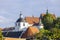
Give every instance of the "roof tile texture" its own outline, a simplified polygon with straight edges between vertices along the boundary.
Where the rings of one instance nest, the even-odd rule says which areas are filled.
[[[39,18],[37,17],[27,17],[25,18],[26,22],[28,22],[30,24],[38,23],[39,22]]]
[[[39,32],[38,28],[31,26],[31,28],[30,26],[22,36],[22,38],[32,37],[33,36],[37,33],[39,33]]]

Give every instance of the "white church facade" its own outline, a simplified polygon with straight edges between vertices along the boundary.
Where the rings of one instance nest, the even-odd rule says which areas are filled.
[[[30,24],[23,19],[23,15],[21,13],[20,16],[18,20],[16,21],[15,26],[15,31],[24,31],[30,26],[32,26],[32,24]]]
[[[15,30],[13,31],[24,31],[30,26],[35,26],[39,29],[42,29],[43,28],[43,24],[42,24],[40,20],[38,24],[39,25],[30,24],[27,22],[26,21],[21,13],[20,16],[18,20],[16,21],[15,26]]]

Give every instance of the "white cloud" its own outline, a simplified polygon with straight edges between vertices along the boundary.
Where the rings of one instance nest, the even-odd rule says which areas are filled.
[[[13,22],[13,20],[11,19],[9,19],[3,16],[0,16],[0,23],[6,23]]]

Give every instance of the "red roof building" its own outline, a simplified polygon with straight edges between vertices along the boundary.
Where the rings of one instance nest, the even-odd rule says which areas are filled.
[[[39,18],[37,17],[26,17],[25,20],[27,22],[30,24],[39,23]]]
[[[22,38],[27,38],[32,37],[36,34],[39,33],[39,32],[38,28],[37,28],[33,26],[29,27],[28,28],[25,32],[24,34],[23,32]]]

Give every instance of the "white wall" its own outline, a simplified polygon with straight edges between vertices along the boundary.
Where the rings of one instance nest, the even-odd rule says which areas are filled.
[[[43,29],[45,27],[41,25],[37,27],[39,28],[37,29]]]
[[[33,25],[26,22],[20,22],[20,27],[17,22],[17,26],[15,26],[15,31],[18,31],[25,30],[30,26],[31,26]]]

